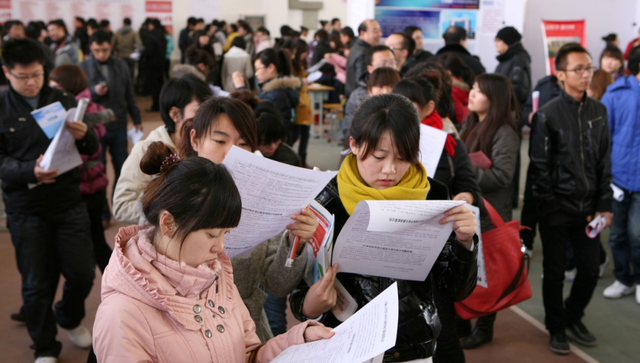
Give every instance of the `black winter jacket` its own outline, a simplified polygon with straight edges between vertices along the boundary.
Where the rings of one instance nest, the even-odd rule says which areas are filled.
[[[485,73],[486,71],[484,67],[478,58],[472,55],[466,48],[461,45],[457,44],[444,45],[445,46],[437,51],[436,55],[429,59],[429,61],[437,61],[438,56],[442,54],[446,54],[451,53],[459,56],[463,61],[472,71],[474,75],[479,75]]]
[[[534,88],[534,91],[539,91],[540,95],[539,96],[538,107],[541,107],[551,100],[559,96],[562,91],[559,81],[555,75],[546,76],[539,80]],[[531,127],[529,120],[529,116],[533,109],[532,95],[530,94],[524,107],[523,113],[523,117],[524,121],[527,126]]]
[[[533,195],[541,211],[546,214],[558,211],[575,216],[586,216],[594,213],[611,211],[612,195],[610,184],[612,180],[610,155],[611,145],[607,110],[603,104],[585,95],[581,101],[577,101],[563,91],[560,95],[539,109],[533,117],[529,153],[531,162],[529,171],[533,184]]]
[[[276,105],[282,114],[285,125],[287,128],[295,118],[295,109],[299,103],[299,89],[302,85],[301,78],[284,76],[270,80],[259,86],[258,98],[263,101],[268,101]]]
[[[361,39],[357,39],[355,43],[350,50],[349,56],[347,60],[346,72],[345,95],[348,97],[358,86],[358,79],[363,73],[367,71],[366,53],[371,48],[370,44]]]
[[[452,197],[463,192],[468,192],[472,194],[474,198],[474,206],[482,206],[482,194],[476,178],[465,144],[459,139],[455,138],[457,144],[453,158],[444,149],[435,172],[434,179],[446,185]]]
[[[134,124],[137,125],[141,124],[141,115],[134,98],[133,85],[129,70],[125,62],[122,59],[111,56],[107,62],[108,70],[108,79],[105,78],[100,69],[100,64],[96,59],[91,56],[80,64],[88,78],[92,101],[105,107],[113,110],[116,117],[116,121],[104,125],[109,129],[121,129],[126,130],[127,126],[127,112],[131,115]],[[95,86],[104,81],[107,82],[108,91],[105,95],[100,96],[95,93]]]
[[[38,183],[34,173],[35,163],[40,154],[44,154],[51,141],[47,137],[31,114],[34,109],[15,91],[11,87],[0,94],[0,176],[5,204],[7,213],[34,215],[49,213],[63,212],[81,203],[82,199],[79,187],[80,179],[80,170],[76,168],[56,177],[54,183],[48,184],[42,184],[32,189],[27,188],[29,183]],[[70,94],[57,90],[52,89],[45,84],[40,93],[38,108],[60,101],[65,110],[76,106],[76,99]],[[92,155],[98,151],[99,142],[93,130],[90,126],[84,138],[75,142],[79,152],[86,155]]]
[[[499,63],[495,70],[495,73],[502,74],[510,80],[521,108],[524,106],[531,92],[531,57],[519,41],[517,43],[510,45],[507,52],[496,57]]]
[[[144,44],[144,49],[141,56],[144,66],[148,67],[152,67],[156,70],[163,70],[166,60],[166,50],[167,42],[163,31],[159,29],[155,29],[149,33],[145,40],[143,40]]]
[[[441,327],[433,297],[433,289],[438,289],[442,296],[453,301],[462,301],[474,290],[477,279],[477,247],[470,251],[456,240],[453,232],[425,281],[409,281],[347,273],[338,273],[337,278],[356,301],[361,308],[392,284],[398,281],[399,309],[398,332],[395,346],[386,352],[384,358],[384,362],[399,362],[427,358],[433,355],[436,341]],[[335,177],[316,198],[327,210],[335,215],[334,243],[349,216],[341,202],[337,187],[337,181]],[[302,321],[306,320],[302,313],[303,302],[309,288],[304,282],[291,294],[290,301],[292,312],[297,319]],[[431,187],[427,200],[448,199],[448,191],[445,185],[429,177]],[[333,328],[340,324],[330,310],[323,315],[321,322]],[[474,237],[474,245],[478,239]]]

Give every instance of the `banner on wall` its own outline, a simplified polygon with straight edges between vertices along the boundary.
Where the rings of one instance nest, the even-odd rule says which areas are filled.
[[[546,63],[546,71],[548,76],[555,72],[554,61],[558,50],[565,44],[574,42],[580,44],[586,48],[586,33],[585,20],[561,21],[554,21],[542,20],[542,27],[545,55],[548,61]]]
[[[426,10],[400,9],[375,7],[375,18],[379,23],[383,32],[383,37],[387,37],[391,34],[397,32],[403,32],[406,25],[416,25],[422,29],[425,39],[440,39],[442,35],[439,30],[440,15],[440,11]]]
[[[376,0],[376,6],[387,7],[416,8],[426,8],[465,9],[478,9],[480,0]]]

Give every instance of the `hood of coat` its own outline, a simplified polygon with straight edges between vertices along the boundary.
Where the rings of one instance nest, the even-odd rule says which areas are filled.
[[[263,92],[266,92],[281,89],[291,89],[297,91],[302,85],[300,78],[294,77],[289,77],[285,76],[281,77],[275,78],[263,84],[261,88]]]
[[[132,32],[134,30],[129,26],[124,26],[118,30],[117,33],[119,33],[123,35],[125,35]]]
[[[531,57],[522,44],[518,41],[510,46],[508,50],[503,54],[498,55],[496,58],[499,62],[503,62],[508,60],[516,56],[522,57],[527,63],[531,63]]]
[[[155,232],[154,226],[131,226],[121,228],[116,236],[114,249],[102,281],[102,299],[116,293],[120,293],[145,304],[158,310],[167,312],[185,327],[191,329],[198,328],[199,324],[194,322],[192,309],[194,300],[204,299],[208,295],[218,292],[222,295],[228,295],[233,288],[233,279],[231,262],[227,255],[223,253],[219,255],[218,263],[213,269],[204,264],[197,267],[191,267],[160,254],[156,250],[152,243],[152,237]]]

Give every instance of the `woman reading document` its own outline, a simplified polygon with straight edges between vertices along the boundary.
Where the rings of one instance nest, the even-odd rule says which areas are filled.
[[[396,345],[385,353],[384,362],[428,361],[435,351],[435,342],[440,330],[440,325],[433,299],[433,289],[437,289],[444,296],[455,301],[463,300],[473,291],[477,278],[476,249],[474,243],[476,224],[473,214],[462,204],[446,212],[440,224],[453,223],[453,231],[427,278],[423,281],[409,281],[347,273],[336,273],[336,266],[327,269],[326,275],[310,287],[303,284],[291,295],[290,302],[294,316],[301,321],[316,319],[333,328],[341,323],[331,311],[336,303],[335,279],[339,280],[360,309],[394,282],[398,281],[399,299],[399,320]],[[418,160],[420,131],[418,115],[410,100],[400,95],[379,95],[366,100],[359,108],[354,117],[350,130],[349,145],[352,153],[345,158],[336,178],[329,183],[318,197],[319,202],[335,215],[335,229],[334,234],[336,238],[359,201],[366,200],[427,200],[448,199],[448,191],[444,185],[428,177],[424,168]]]

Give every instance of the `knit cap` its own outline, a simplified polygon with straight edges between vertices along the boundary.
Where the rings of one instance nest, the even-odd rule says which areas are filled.
[[[510,46],[521,40],[522,36],[521,35],[514,27],[504,27],[498,31],[498,32],[495,38],[500,39]]]

